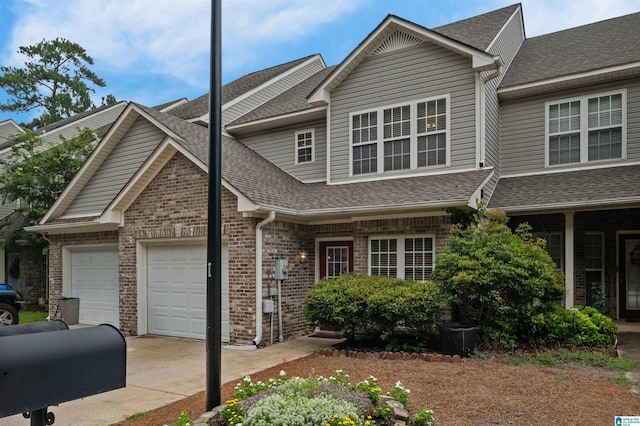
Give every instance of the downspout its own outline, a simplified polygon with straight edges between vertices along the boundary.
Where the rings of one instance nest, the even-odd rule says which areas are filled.
[[[253,344],[257,347],[260,343],[262,339],[262,297],[263,299],[262,290],[262,257],[263,253],[262,244],[262,228],[275,220],[276,215],[275,211],[271,211],[268,217],[257,224],[255,236],[256,238],[255,247],[256,259],[255,257],[256,273],[256,286],[255,290],[256,296],[256,336],[253,341]]]

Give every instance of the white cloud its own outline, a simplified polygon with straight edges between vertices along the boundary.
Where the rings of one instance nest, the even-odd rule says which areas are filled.
[[[56,1],[54,6],[52,0],[24,0],[8,48],[13,56],[2,62],[16,65],[23,62],[15,52],[18,46],[30,45],[45,39],[63,37],[82,45],[96,62],[96,71],[100,74],[100,67],[107,67],[113,72],[171,76],[189,85],[206,86],[209,67],[210,27],[210,0],[92,0],[76,0]],[[247,0],[223,1],[223,61],[225,68],[246,67],[256,53],[272,47],[276,44],[300,39],[317,30],[321,26],[356,8],[359,1],[325,0],[291,1],[283,0],[256,1]]]

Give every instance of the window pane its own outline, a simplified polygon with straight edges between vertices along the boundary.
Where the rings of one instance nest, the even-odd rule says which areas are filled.
[[[362,145],[353,147],[353,173],[354,175],[358,174],[371,173],[377,172],[377,150],[375,142],[374,144]]]
[[[394,141],[386,142],[384,144],[384,171],[407,169],[410,167],[410,139],[403,139]]]
[[[621,158],[622,150],[622,128],[613,128],[604,130],[592,131],[589,132],[588,145],[588,160],[592,161],[616,158]]]
[[[433,238],[405,238],[404,251],[404,258],[405,274],[404,278],[408,279],[421,281],[427,279],[433,269]]]
[[[585,268],[588,270],[602,270],[604,265],[603,256],[603,247],[604,243],[602,234],[585,234]]]
[[[373,141],[377,140],[376,116],[377,112],[371,112],[353,116],[352,123],[352,143],[355,144]]]
[[[551,136],[549,139],[549,165],[580,162],[580,136],[579,132],[574,134],[571,134],[559,136]]]
[[[390,138],[406,136],[410,134],[410,106],[403,106],[387,109],[385,109],[383,113],[384,125],[384,133],[383,137],[386,139]]]
[[[371,241],[371,251],[370,255],[371,275],[395,277],[397,276],[397,241],[394,239],[380,239]]]
[[[434,134],[436,135],[422,136],[418,138],[418,167],[444,165],[446,164],[446,138],[445,134]]]

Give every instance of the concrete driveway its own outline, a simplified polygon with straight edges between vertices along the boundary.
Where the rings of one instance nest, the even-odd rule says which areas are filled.
[[[76,425],[91,426],[105,426],[124,420],[130,415],[151,410],[205,390],[206,352],[205,342],[192,340],[151,336],[127,337],[127,379],[125,388],[50,407],[56,418],[54,426]],[[223,346],[222,355],[222,383],[235,380],[272,366],[308,355],[321,348],[336,343],[335,339],[304,337],[290,341],[276,344],[257,350],[230,349]],[[31,422],[19,415],[0,419],[0,426],[12,426],[27,425]]]

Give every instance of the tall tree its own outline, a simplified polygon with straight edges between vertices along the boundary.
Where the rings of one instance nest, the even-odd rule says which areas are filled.
[[[33,130],[95,107],[91,100],[91,94],[96,92],[92,86],[103,87],[107,84],[88,67],[94,64],[93,58],[79,45],[63,38],[57,38],[49,41],[44,40],[32,46],[21,46],[18,50],[26,59],[23,67],[15,67],[1,66],[0,87],[5,90],[10,97],[8,101],[0,104],[0,111],[11,112],[27,112],[35,109],[42,111],[41,115],[23,126]],[[102,104],[115,102],[114,96],[109,94]]]
[[[78,129],[77,135],[68,139],[60,135],[60,142],[56,143],[47,142],[36,132],[28,130],[16,138],[18,143],[12,146],[9,155],[5,158],[0,159],[0,198],[5,202],[15,202],[19,200],[17,211],[22,213],[23,221],[21,225],[11,232],[4,245],[9,246],[18,239],[28,238],[32,239],[39,238],[32,234],[26,234],[23,228],[37,223],[59,197],[69,182],[75,175],[91,152],[97,140],[95,132],[89,129]]]

